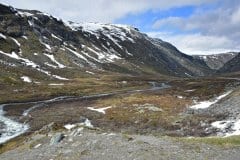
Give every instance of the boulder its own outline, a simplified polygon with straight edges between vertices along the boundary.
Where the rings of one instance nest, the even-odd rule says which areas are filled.
[[[61,142],[64,138],[64,134],[62,133],[57,133],[51,138],[50,145],[55,145]]]

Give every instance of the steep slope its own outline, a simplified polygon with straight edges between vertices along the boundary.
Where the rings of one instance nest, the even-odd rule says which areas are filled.
[[[190,56],[185,55],[170,44],[159,39],[154,39],[138,31],[138,29],[124,25],[93,23],[82,23],[66,22],[44,13],[33,10],[22,10],[0,4],[0,67],[5,69],[1,70],[1,74],[7,77],[9,72],[13,73],[17,76],[35,71],[35,78],[43,77],[46,79],[50,78],[55,79],[65,80],[82,76],[85,74],[106,73],[111,72],[129,74],[162,74],[176,76],[202,76],[211,72],[207,66],[201,61]]]
[[[240,55],[238,52],[238,55],[226,63],[219,71],[221,73],[237,72],[240,71]]]
[[[224,53],[208,55],[194,55],[194,58],[201,60],[203,60],[211,69],[216,70],[217,70],[224,66],[224,64],[231,60],[232,59],[236,56],[237,56],[238,53],[234,52],[230,52],[228,53]]]

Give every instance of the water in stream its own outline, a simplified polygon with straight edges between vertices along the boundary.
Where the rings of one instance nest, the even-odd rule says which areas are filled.
[[[0,144],[1,144],[13,138],[22,134],[28,130],[29,128],[30,127],[26,124],[22,124],[13,120],[9,118],[4,116],[4,112],[3,109],[4,105],[0,105],[0,124],[1,122],[0,129]]]

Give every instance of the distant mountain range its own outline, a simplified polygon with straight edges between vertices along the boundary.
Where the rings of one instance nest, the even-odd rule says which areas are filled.
[[[194,58],[201,60],[203,60],[211,69],[215,70],[219,70],[228,62],[233,59],[238,55],[240,54],[236,52],[227,52],[229,53],[224,53],[208,55],[195,55]]]
[[[219,70],[220,73],[232,72],[236,72],[240,71],[240,54],[239,52],[236,56],[224,64],[224,66],[220,69]]]
[[[157,75],[166,75],[182,77],[203,76],[214,73],[218,69],[226,71],[228,70],[228,62],[232,64],[236,63],[233,58],[235,54],[218,55],[208,56],[191,56],[184,54],[171,44],[160,39],[152,38],[141,32],[136,28],[124,25],[114,24],[90,23],[81,23],[67,22],[36,10],[28,10],[16,9],[10,6],[0,4],[0,67],[5,69],[0,71],[2,75],[8,76],[10,73],[17,77],[34,71],[35,78],[54,79],[64,80],[87,75],[90,76],[96,74],[108,73],[113,73],[137,75]],[[237,70],[234,67],[233,71]],[[221,69],[223,67],[227,70]]]

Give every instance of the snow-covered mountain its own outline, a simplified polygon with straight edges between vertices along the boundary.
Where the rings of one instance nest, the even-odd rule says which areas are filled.
[[[214,70],[218,70],[223,67],[225,63],[226,63],[238,55],[238,53],[236,52],[227,52],[229,53],[224,53],[208,55],[195,55],[194,57],[197,59],[203,60],[210,68]]]
[[[226,63],[224,65],[222,68],[221,67],[219,71],[220,73],[233,72],[239,72],[240,70],[240,53],[237,53],[239,54],[235,54],[237,55]]]
[[[129,74],[160,74],[185,77],[190,76],[202,76],[210,73],[211,71],[207,65],[200,60],[196,59],[191,56],[186,55],[180,52],[177,48],[170,44],[159,39],[152,38],[141,32],[136,28],[125,25],[113,24],[91,23],[81,23],[67,22],[42,12],[33,10],[28,10],[16,9],[12,7],[0,4],[0,67],[5,69],[1,69],[2,74],[13,73],[20,75],[24,73],[34,72],[36,77],[41,77],[64,80],[78,77],[86,74],[91,75],[99,73],[107,73],[111,72]]]

